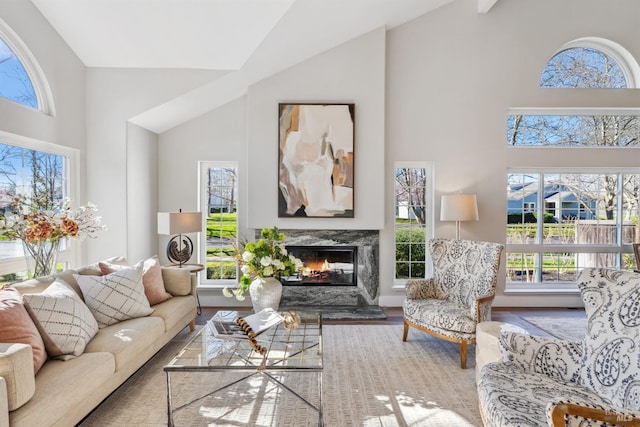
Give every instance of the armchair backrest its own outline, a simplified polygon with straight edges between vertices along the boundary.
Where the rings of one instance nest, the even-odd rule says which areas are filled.
[[[471,310],[475,310],[475,300],[481,297],[495,295],[499,266],[504,245],[491,242],[435,238],[429,240],[429,248],[433,265],[433,276],[434,288],[437,298],[450,300],[468,306]]]

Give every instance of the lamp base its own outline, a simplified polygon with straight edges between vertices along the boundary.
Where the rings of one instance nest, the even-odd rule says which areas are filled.
[[[170,239],[167,245],[166,252],[167,257],[171,262],[179,264],[181,266],[188,261],[191,257],[193,253],[193,243],[191,239],[187,236],[183,236],[181,234]]]

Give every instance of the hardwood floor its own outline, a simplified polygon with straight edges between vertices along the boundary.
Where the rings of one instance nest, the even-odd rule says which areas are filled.
[[[525,317],[539,315],[554,317],[558,317],[558,319],[577,318],[584,318],[585,314],[583,309],[559,308],[510,308],[496,307],[492,309],[492,320],[505,322],[518,325],[532,334],[545,336],[549,335],[524,319]],[[382,320],[337,320],[323,319],[323,324],[403,324],[403,313],[401,307],[382,307],[387,318]],[[211,307],[202,307],[202,314],[196,317],[196,324],[202,325],[219,310],[247,310],[247,308]]]

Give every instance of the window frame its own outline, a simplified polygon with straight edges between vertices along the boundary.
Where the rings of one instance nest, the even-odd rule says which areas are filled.
[[[66,158],[64,182],[66,182],[65,195],[77,203],[80,192],[80,151],[76,149],[59,145],[52,143],[5,132],[0,130],[0,142],[10,145],[17,146],[23,148],[62,156]],[[67,262],[72,266],[77,266],[81,265],[81,242],[77,239],[68,239],[66,248],[60,250],[57,258],[57,262]],[[24,256],[11,258],[0,259],[0,275],[4,275],[28,270]]]
[[[395,170],[402,168],[424,169],[426,178],[425,189],[425,278],[431,277],[433,273],[431,258],[429,253],[428,244],[429,240],[434,237],[434,217],[435,213],[434,210],[435,206],[434,181],[435,175],[433,162],[427,162],[395,161],[393,171],[393,219],[394,223],[393,232],[393,270],[394,280],[393,289],[404,289],[408,281],[413,279],[397,279],[395,271],[397,262],[396,255],[396,224],[395,217],[397,196],[395,192]]]
[[[203,214],[203,233],[199,233],[198,238],[198,262],[204,266],[204,273],[199,275],[199,279],[198,288],[218,289],[231,288],[236,287],[240,276],[238,263],[236,261],[237,274],[237,279],[208,279],[206,272],[207,266],[206,253],[207,247],[206,238],[206,223],[208,215],[207,185],[208,179],[208,170],[215,167],[222,168],[228,168],[232,167],[236,170],[238,181],[236,185],[238,189],[238,194],[236,197],[236,210],[237,214],[236,221],[236,226],[237,234],[235,243],[238,244],[240,229],[239,220],[241,204],[240,192],[240,173],[239,162],[235,161],[198,161],[199,187],[198,195],[199,199],[198,203],[199,209]]]
[[[56,112],[53,95],[52,91],[45,74],[33,54],[27,46],[21,39],[4,20],[0,19],[0,37],[5,44],[11,49],[16,57],[21,63],[31,82],[37,99],[37,107],[35,110],[40,111],[50,116],[55,116]],[[34,110],[33,108],[24,104],[2,97],[0,99],[29,109]]]
[[[508,257],[509,253],[519,254],[528,253],[538,256],[550,253],[602,253],[629,254],[633,255],[633,244],[624,243],[621,238],[621,222],[624,218],[621,214],[622,206],[621,199],[624,195],[618,190],[616,196],[617,200],[616,229],[616,244],[546,244],[537,242],[532,244],[520,243],[509,243],[506,239],[505,250],[505,256]],[[558,174],[593,174],[610,175],[635,174],[640,175],[640,168],[620,167],[585,167],[527,167],[507,168],[505,179],[511,174],[536,174],[540,176]],[[505,292],[578,293],[577,282],[542,282],[527,282],[511,281],[505,273]],[[538,218],[542,218],[545,211],[543,191],[537,191],[537,210]],[[543,221],[539,221],[535,224],[537,228],[537,235],[542,235]],[[505,202],[506,215],[509,210]]]

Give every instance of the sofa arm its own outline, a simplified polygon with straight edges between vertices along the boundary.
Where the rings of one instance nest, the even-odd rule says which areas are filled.
[[[7,402],[8,410],[12,411],[20,407],[32,398],[35,392],[35,379],[32,350],[31,345],[15,343],[0,343],[0,377],[4,378],[6,385]]]
[[[619,426],[640,426],[640,412],[616,407],[599,407],[556,399],[548,404],[546,409],[548,425],[552,427],[565,427],[569,425],[583,425],[583,421],[588,421],[584,425],[595,426],[593,425],[608,426],[612,425]],[[571,417],[571,424],[568,423]],[[596,420],[596,423],[591,422]]]
[[[0,426],[9,426],[9,419],[8,415],[9,411],[8,406],[8,398],[7,391],[6,382],[3,377],[0,377]]]
[[[574,341],[553,339],[525,334],[507,330],[501,330],[499,340],[503,362],[511,362],[528,372],[544,374],[551,378],[575,382],[579,381],[582,363],[583,349],[580,342]]]
[[[424,280],[412,280],[407,282],[405,288],[405,294],[408,299],[427,299],[435,297],[434,283],[432,279],[428,279]]]
[[[167,292],[174,296],[195,295],[196,291],[196,281],[195,274],[192,274],[187,268],[183,269],[172,267],[162,267],[162,276],[165,288]]]

